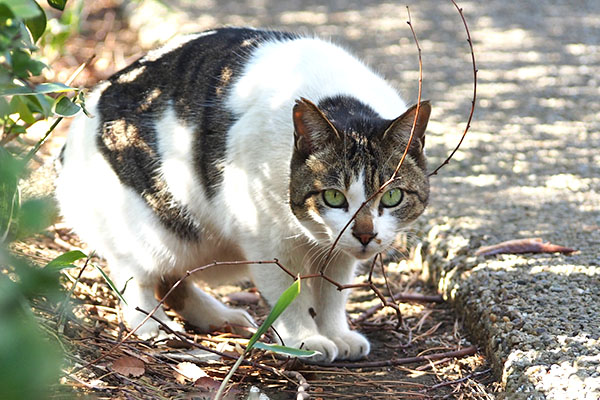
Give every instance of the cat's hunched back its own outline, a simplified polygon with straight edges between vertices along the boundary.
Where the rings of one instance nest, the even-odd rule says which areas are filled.
[[[95,118],[78,117],[72,126],[63,155],[63,167],[57,182],[57,196],[65,219],[86,242],[106,258],[117,285],[126,287],[123,315],[132,328],[144,318],[134,307],[150,310],[157,303],[153,293],[163,294],[185,271],[213,261],[266,260],[277,258],[293,272],[308,273],[321,268],[325,254],[351,216],[392,174],[406,146],[415,115],[415,106],[408,110],[393,88],[347,52],[329,42],[287,33],[240,28],[224,28],[182,38],[147,55],[99,85],[88,98],[88,108]],[[422,102],[411,148],[399,174],[400,178],[365,206],[344,234],[324,271],[341,284],[352,280],[357,259],[366,259],[389,247],[397,234],[424,211],[429,193],[423,148],[430,105]],[[307,281],[301,295],[277,321],[278,331],[286,344],[318,350],[321,358],[360,358],[369,352],[369,342],[360,334],[349,329],[344,308],[347,293],[321,281]],[[205,330],[222,325],[249,326],[253,320],[245,311],[227,307],[188,281],[166,303],[191,324]],[[196,279],[213,285],[224,280],[251,277],[269,303],[273,303],[292,280],[274,264],[249,266],[221,266],[201,272]],[[137,332],[142,335],[157,335],[158,325],[150,320]],[[89,182],[89,193],[81,193],[81,182]],[[168,321],[162,310],[156,316]]]

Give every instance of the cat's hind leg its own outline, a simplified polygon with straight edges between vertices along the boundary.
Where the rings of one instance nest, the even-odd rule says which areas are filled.
[[[192,280],[183,280],[176,288],[166,299],[165,304],[179,315],[187,322],[205,332],[209,332],[227,325],[231,326],[236,332],[243,333],[248,333],[247,328],[257,327],[253,319],[245,310],[233,308],[227,306],[202,290]],[[157,286],[156,294],[160,298],[164,297],[171,288],[177,281],[177,279],[171,278],[163,278]]]
[[[162,336],[164,333],[160,331],[160,323],[153,319],[149,318],[143,325],[139,326],[146,317],[145,313],[151,313],[159,303],[155,296],[155,289],[160,279],[159,277],[154,275],[145,273],[139,268],[131,268],[131,263],[125,263],[113,259],[109,261],[111,269],[111,275],[115,284],[125,300],[121,302],[121,307],[123,318],[130,329],[136,329],[135,334],[142,339],[148,339]],[[172,320],[165,314],[164,310],[161,306],[151,315],[166,325],[173,331],[180,331],[183,329],[181,325]],[[137,310],[138,308],[144,312]]]

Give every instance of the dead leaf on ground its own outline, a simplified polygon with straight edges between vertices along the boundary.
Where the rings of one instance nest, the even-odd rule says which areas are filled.
[[[206,376],[200,378],[196,380],[195,385],[195,386],[207,391],[218,391],[218,390],[220,386],[220,382],[217,381],[210,377]]]
[[[112,364],[112,370],[122,375],[127,376],[139,377],[145,373],[145,365],[143,361],[138,358],[129,356],[123,356],[115,360]]]
[[[185,384],[186,380],[194,381],[194,382],[201,378],[209,376],[202,369],[195,364],[190,362],[180,362],[175,368],[174,366],[175,372],[174,374],[177,381],[181,384]]]
[[[220,387],[221,382],[214,379],[208,376],[199,379],[195,382],[194,386],[202,393],[201,398],[207,398],[213,399],[215,394],[217,393]],[[241,398],[241,391],[235,386],[228,386],[223,397],[223,400],[232,400]]]
[[[476,257],[480,255],[485,256],[499,254],[511,254],[534,253],[553,253],[557,252],[567,254],[571,254],[577,250],[546,242],[545,242],[540,238],[528,238],[526,239],[520,239],[505,241],[494,245],[481,247],[475,253]]]

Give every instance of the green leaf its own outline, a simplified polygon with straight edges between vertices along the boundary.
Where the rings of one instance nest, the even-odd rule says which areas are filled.
[[[259,349],[270,351],[281,354],[302,358],[311,357],[317,354],[320,354],[320,352],[311,350],[305,350],[299,349],[273,344],[268,344],[261,342],[256,342],[253,347]]]
[[[7,5],[0,0],[0,18],[7,19],[15,18],[13,13]],[[3,22],[3,28],[6,29],[6,23]],[[5,31],[4,33],[3,31],[3,35],[6,35]]]
[[[26,128],[25,127],[21,125],[13,124],[10,128],[10,132],[14,134],[23,134],[27,132]]]
[[[40,74],[44,68],[48,67],[42,62],[32,59],[30,53],[20,50],[15,50],[12,55],[12,65],[14,74],[20,78],[24,79],[28,79],[31,75],[36,76]]]
[[[52,111],[56,114],[60,116],[66,117],[70,117],[78,113],[81,108],[77,105],[73,103],[70,99],[63,95],[58,98],[53,104]]]
[[[24,86],[16,85],[11,83],[11,84],[0,85],[0,96],[4,96],[21,95],[35,94],[35,91],[30,88],[26,86]]]
[[[62,93],[66,92],[75,91],[76,89],[61,83],[43,83],[32,89],[26,86],[22,86],[13,84],[4,85],[0,85],[0,96],[17,95],[30,95],[50,93]]]
[[[118,298],[125,304],[127,304],[126,300],[124,298],[116,286],[105,272],[98,266],[94,264],[94,266],[100,273],[109,286],[113,291]]]
[[[44,115],[44,117],[48,117],[51,113],[52,104],[54,103],[55,99],[49,96],[41,94],[35,94],[37,95],[24,96],[24,99],[27,104],[29,108],[32,112],[36,112]]]
[[[300,293],[301,287],[300,279],[296,279],[292,285],[282,293],[275,305],[263,323],[251,338],[247,346],[246,351],[247,352],[251,349],[258,340],[269,328],[279,316]]]
[[[18,161],[4,148],[0,146],[0,243],[4,242],[8,237],[12,227],[17,219],[17,214],[20,207],[20,193],[18,189],[18,178],[22,171],[22,167]]]
[[[61,11],[63,11],[65,7],[67,0],[48,0],[48,4],[52,7]]]
[[[19,211],[18,218],[17,229],[14,233],[16,239],[22,239],[42,231],[51,225],[55,220],[58,213],[53,198],[49,197],[39,197],[30,199],[22,203]]]
[[[12,12],[15,16],[21,19],[27,19],[36,17],[40,14],[41,10],[35,1],[31,0],[0,0],[0,4],[5,4]]]
[[[40,38],[45,31],[47,22],[45,14],[43,10],[39,5],[40,4],[35,3],[40,10],[40,14],[34,17],[26,19],[25,23],[31,34],[33,39],[34,44]]]
[[[88,258],[88,255],[78,250],[74,250],[63,254],[57,257],[53,260],[48,263],[45,267],[46,268],[58,270],[67,269],[76,267],[73,263],[78,260]],[[114,292],[117,297],[123,302],[127,305],[127,303],[119,291],[116,286],[106,273],[97,265],[93,264],[93,265],[99,272],[103,278]]]
[[[85,94],[83,90],[80,90],[77,94],[74,100],[73,99],[74,103],[81,107],[82,110],[85,115],[90,118],[93,118],[93,115],[86,109],[85,100]]]
[[[5,98],[1,97],[0,98],[0,120],[4,120],[10,113],[10,107],[8,102]]]
[[[0,386],[3,399],[42,399],[50,397],[49,390],[59,380],[61,368],[64,362],[58,344],[47,333],[48,329],[41,329],[36,316],[31,310],[31,306],[24,296],[22,281],[23,277],[19,276],[18,282],[14,282],[6,275],[0,274],[0,332],[0,353],[2,361],[0,365]],[[41,270],[37,269],[25,275],[30,275]],[[38,294],[41,289],[37,288]]]
[[[14,96],[10,103],[11,109],[16,111],[19,114],[19,118],[23,121],[28,124],[33,124],[36,120],[28,106],[20,96]]]
[[[62,269],[76,267],[72,264],[76,261],[88,257],[86,254],[78,250],[74,250],[63,254],[57,257],[48,263],[45,267],[46,268],[61,270]]]
[[[61,93],[66,92],[75,91],[76,89],[65,84],[56,82],[57,83],[45,83],[38,85],[35,89],[35,93]]]

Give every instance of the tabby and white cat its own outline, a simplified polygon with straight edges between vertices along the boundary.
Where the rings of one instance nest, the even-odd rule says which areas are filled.
[[[277,259],[294,273],[306,274],[318,271],[331,245],[355,211],[391,176],[407,144],[416,108],[408,110],[394,89],[355,58],[331,43],[287,33],[239,28],[224,28],[186,37],[154,51],[100,84],[86,101],[94,119],[81,116],[75,120],[63,152],[63,167],[57,181],[57,196],[63,216],[83,240],[107,259],[114,282],[124,290],[123,318],[133,328],[145,317],[135,307],[150,310],[157,304],[155,293],[163,293],[188,270],[215,261]],[[397,234],[422,213],[428,200],[429,188],[423,151],[425,130],[431,107],[426,101],[421,106],[412,144],[397,181],[363,208],[343,235],[324,271],[339,283],[351,283],[357,262],[389,248]],[[349,328],[345,311],[347,293],[320,279],[305,280],[301,293],[274,325],[285,344],[319,351],[318,359],[359,359],[370,352],[368,339]],[[274,265],[233,266],[228,264],[197,273],[196,282],[187,279],[166,303],[191,324],[205,331],[225,324],[253,326],[249,313],[228,307],[201,290],[198,283],[216,284],[250,277],[271,305],[292,282],[292,278]],[[158,324],[150,319],[137,331],[140,336],[158,335]],[[162,309],[156,317],[169,321]]]

